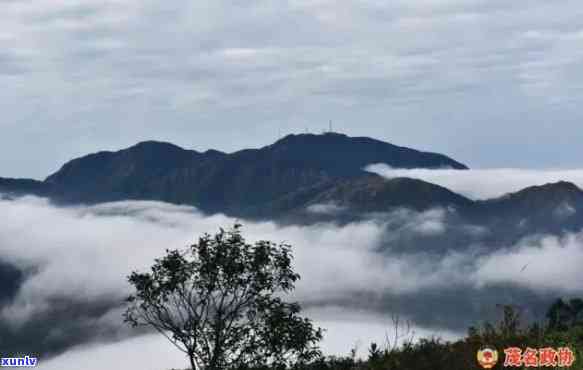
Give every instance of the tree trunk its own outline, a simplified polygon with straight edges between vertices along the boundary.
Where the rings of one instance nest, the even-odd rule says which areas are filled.
[[[194,355],[189,354],[189,358],[191,366],[191,370],[199,370],[199,369],[194,358]]]

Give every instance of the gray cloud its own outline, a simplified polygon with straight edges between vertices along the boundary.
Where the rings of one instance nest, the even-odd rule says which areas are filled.
[[[167,344],[165,338],[158,336],[143,336],[114,343],[103,343],[81,346],[48,361],[40,361],[38,368],[45,370],[59,370],[78,369],[81,363],[84,369],[89,370],[118,369],[137,369],[149,370],[170,369],[174,368],[179,369],[184,368],[185,360],[180,352]]]
[[[307,211],[311,213],[329,215],[335,215],[340,214],[345,211],[346,211],[346,208],[333,203],[326,203],[324,204],[314,204],[307,207],[306,210]]]
[[[367,170],[387,178],[400,177],[406,177],[415,178],[437,184],[473,199],[485,199],[497,197],[532,186],[563,181],[570,181],[583,189],[583,169],[567,169],[545,170],[510,168],[503,168],[481,169],[462,171],[451,170],[447,169],[437,170],[413,169],[409,170],[393,169],[385,165],[368,165]]]
[[[350,134],[373,136],[406,145],[444,152],[475,166],[573,166],[578,164],[581,114],[577,109],[583,85],[579,2],[572,0],[557,4],[536,0],[518,5],[502,1],[399,1],[390,3],[375,1],[303,1],[274,5],[253,1],[239,4],[223,1],[203,2],[42,0],[1,2],[0,9],[6,18],[0,27],[0,45],[8,57],[0,57],[0,78],[4,87],[0,95],[3,106],[0,170],[1,175],[43,177],[71,157],[102,149],[117,149],[145,139],[157,138],[200,150],[212,147],[228,151],[268,144],[281,132],[320,131],[331,118],[337,128]],[[557,143],[550,149],[540,145],[541,141]],[[34,147],[21,144],[35,141]]]
[[[451,234],[479,236],[491,232],[476,225],[460,225],[453,210],[435,209],[420,213],[403,209],[387,214],[372,215],[369,219],[340,226],[326,223],[309,226],[279,226],[271,222],[246,223],[245,232],[250,241],[261,239],[287,242],[294,246],[295,265],[302,278],[293,297],[301,302],[310,316],[330,331],[323,347],[331,353],[346,353],[357,339],[382,341],[384,332],[391,329],[390,317],[392,313],[411,321],[419,336],[437,334],[452,338],[476,321],[496,318],[496,303],[524,304],[530,317],[541,318],[543,307],[556,296],[583,294],[579,268],[583,260],[581,234],[572,234],[561,238],[532,235],[514,245],[493,248],[479,243],[434,253],[421,247],[408,249],[401,246],[409,240],[425,238],[427,244]],[[89,353],[103,353],[103,361],[120,361],[118,348],[136,354],[152,345],[153,338],[132,339],[134,333],[121,325],[121,301],[130,292],[125,277],[131,270],[147,268],[166,248],[181,248],[203,233],[213,231],[236,221],[223,215],[203,216],[193,208],[162,203],[126,201],[93,206],[57,207],[40,198],[26,197],[15,200],[0,200],[0,216],[4,221],[0,229],[0,260],[27,272],[13,299],[0,305],[0,329],[11,342],[2,344],[4,349],[18,348],[48,354],[66,353],[46,363],[48,370],[64,359],[84,358]],[[165,356],[165,347],[151,355]],[[119,345],[107,345],[112,341],[120,341]],[[73,343],[82,347],[71,348]]]
[[[583,234],[579,233],[561,238],[547,236],[526,240],[511,248],[499,251],[485,257],[478,263],[480,267],[473,276],[477,284],[489,284],[505,282],[512,282],[539,292],[551,292],[555,294],[562,292],[573,295],[583,294],[583,287],[577,267],[583,262],[583,247],[582,240]]]
[[[144,269],[167,248],[179,248],[192,241],[195,236],[236,221],[223,216],[204,217],[193,208],[154,202],[120,202],[87,207],[58,208],[39,198],[27,197],[20,200],[0,200],[0,212],[6,221],[0,229],[0,260],[29,272],[13,300],[0,308],[0,331],[13,342],[5,351],[14,348],[48,354],[67,352],[43,365],[49,368],[66,359],[72,363],[89,352],[109,357],[86,366],[103,366],[103,361],[129,361],[117,357],[120,349],[136,355],[148,347],[149,339],[135,340],[129,338],[131,331],[122,327],[120,303],[130,290],[124,276],[133,269]],[[385,331],[391,329],[386,315],[359,302],[352,294],[375,294],[384,290],[396,293],[416,291],[423,283],[415,271],[402,276],[409,269],[407,260],[391,262],[379,258],[375,250],[381,239],[383,222],[366,221],[340,227],[324,223],[316,227],[279,227],[272,223],[248,223],[245,230],[253,240],[262,238],[292,242],[297,268],[303,278],[294,297],[306,305],[308,314],[329,330],[329,339],[323,347],[331,353],[347,353],[356,340],[383,340]],[[414,324],[417,333],[434,333],[436,329],[426,329]],[[355,335],[348,340],[338,339],[350,328]],[[143,365],[139,358],[129,368],[139,368]],[[166,356],[163,350],[151,353],[156,356]],[[87,343],[68,350],[72,343]],[[42,345],[30,340],[33,335]],[[122,341],[113,345],[104,344],[112,341]],[[454,335],[446,330],[440,329],[443,334]],[[153,360],[149,366],[160,363]]]

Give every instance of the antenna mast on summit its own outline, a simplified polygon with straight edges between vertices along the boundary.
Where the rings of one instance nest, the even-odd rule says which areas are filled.
[[[333,131],[332,120],[330,120],[329,123],[329,133],[332,133]]]

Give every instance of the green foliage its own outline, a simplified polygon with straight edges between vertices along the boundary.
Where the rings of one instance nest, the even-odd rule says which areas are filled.
[[[566,302],[559,298],[550,308],[547,314],[547,318],[549,321],[549,327],[554,330],[563,331],[567,330],[571,327],[583,324],[583,299],[571,299],[570,301]]]
[[[501,318],[496,324],[486,323],[478,327],[471,327],[466,338],[453,342],[447,342],[437,338],[422,339],[416,342],[406,341],[400,347],[396,348],[387,344],[385,348],[381,348],[375,343],[371,343],[366,361],[356,360],[354,356],[322,358],[301,369],[304,370],[478,370],[483,369],[477,364],[476,356],[478,349],[485,345],[492,345],[500,351],[500,359],[495,369],[504,369],[504,349],[510,347],[518,347],[524,350],[528,347],[534,348],[551,347],[555,348],[568,347],[574,351],[577,359],[571,370],[583,370],[583,325],[573,320],[566,320],[567,324],[559,330],[553,327],[554,323],[549,322],[545,324],[536,323],[526,326],[521,323],[519,312],[513,306],[501,306]],[[554,305],[549,310],[550,314],[556,309]]]
[[[348,356],[323,357],[317,345],[322,338],[322,330],[314,327],[311,321],[300,316],[300,305],[286,302],[281,297],[292,291],[299,276],[292,269],[291,246],[262,241],[252,244],[246,243],[240,232],[240,224],[229,231],[222,230],[214,236],[206,235],[185,251],[169,250],[164,257],[156,260],[149,273],[133,272],[128,279],[137,291],[128,300],[130,305],[125,315],[126,321],[134,326],[149,325],[158,330],[189,357],[192,369],[273,370],[480,370],[475,354],[483,345],[491,345],[499,350],[500,360],[494,369],[504,369],[504,348],[515,347],[521,348],[568,347],[574,351],[577,359],[571,370],[583,370],[583,299],[558,300],[549,307],[546,322],[527,325],[521,322],[520,312],[513,306],[500,306],[501,316],[499,321],[469,328],[467,336],[454,342],[443,341],[439,338],[427,338],[413,341],[408,325],[401,334],[399,319],[394,317],[395,331],[393,340],[382,346],[374,342],[370,344],[366,361],[358,359],[354,348]]]
[[[250,244],[246,243],[240,232],[241,225],[236,225],[229,231],[222,230],[214,236],[205,235],[184,251],[168,250],[165,256],[156,260],[150,271],[145,273],[133,272],[128,278],[136,293],[128,298],[129,306],[125,314],[125,321],[133,326],[144,325],[153,327],[166,337],[190,359],[192,369],[238,369],[270,367],[276,370],[309,362],[321,355],[317,345],[322,337],[322,329],[315,329],[311,321],[300,316],[300,305],[286,302],[280,297],[292,291],[299,276],[293,271],[290,245],[279,245],[266,241]]]

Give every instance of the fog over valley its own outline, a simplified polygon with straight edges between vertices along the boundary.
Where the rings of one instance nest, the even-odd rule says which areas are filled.
[[[276,223],[238,220],[219,214],[210,217],[191,207],[148,201],[127,201],[85,206],[58,206],[43,198],[27,196],[1,199],[0,258],[6,271],[19,270],[9,298],[3,300],[0,313],[1,338],[12,338],[1,345],[5,348],[36,350],[46,356],[79,356],[90,348],[109,357],[148,349],[156,339],[145,332],[142,336],[124,327],[121,321],[122,301],[130,292],[125,277],[132,269],[144,270],[167,248],[181,248],[195,241],[198,236],[241,221],[250,240],[264,239],[293,244],[294,263],[302,277],[293,296],[318,323],[328,330],[323,347],[332,353],[346,353],[359,340],[382,340],[392,329],[392,314],[411,322],[416,336],[435,335],[452,338],[460,336],[469,325],[499,315],[496,304],[514,304],[522,306],[528,316],[540,319],[543,312],[535,309],[557,297],[582,294],[583,288],[578,266],[583,262],[582,233],[570,233],[560,236],[532,234],[511,245],[468,244],[462,249],[433,253],[422,248],[402,249],[402,241],[422,237],[429,242],[450,233],[479,235],[498,232],[468,225],[451,224],[447,217],[452,210],[437,208],[422,212],[400,209],[383,214],[372,214],[357,222],[280,226]],[[167,350],[164,346],[155,347],[150,353],[164,356]],[[51,368],[51,360],[42,365]],[[120,341],[120,347],[110,345]]]

